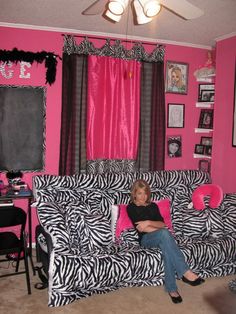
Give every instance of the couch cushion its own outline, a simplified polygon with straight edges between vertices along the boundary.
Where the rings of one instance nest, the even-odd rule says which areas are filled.
[[[207,225],[208,231],[208,237],[214,238],[218,238],[223,237],[223,236],[225,232],[224,228],[224,224],[222,214],[221,207],[217,208],[209,208],[209,206],[206,210],[208,215]]]
[[[108,246],[112,244],[112,236],[110,227],[110,223],[106,217],[101,214],[99,215],[83,215],[79,218],[80,222],[80,229],[79,227],[80,232],[78,235],[80,238],[80,243],[81,251],[95,251],[100,248]]]
[[[206,211],[198,211],[193,208],[187,208],[183,211],[182,220],[183,218],[182,225],[182,234],[184,237],[200,239],[205,239],[208,235],[208,231],[209,227],[207,225],[208,215]]]
[[[98,211],[94,212],[91,210],[91,206],[85,202],[79,202],[76,207],[75,204],[68,206],[67,210],[65,214],[65,223],[67,228],[67,232],[69,233],[71,241],[71,246],[76,247],[82,252],[92,251],[104,246],[109,246],[112,242],[112,235],[111,231],[110,222],[103,214]]]
[[[183,224],[182,225],[182,232],[183,236],[188,237],[194,239],[198,238],[199,239],[213,238],[222,237],[224,234],[224,224],[223,222],[221,208],[211,208],[207,206],[204,210],[199,211],[194,208],[186,208],[182,213]]]

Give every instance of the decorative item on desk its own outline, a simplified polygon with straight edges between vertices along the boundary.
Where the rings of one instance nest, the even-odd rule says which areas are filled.
[[[31,196],[32,194],[31,190],[22,188],[18,191],[18,195],[21,196]]]
[[[21,181],[21,179],[23,176],[22,172],[20,171],[8,171],[6,175],[6,176],[8,180],[9,186],[12,186],[12,184],[16,184],[16,183]]]
[[[23,189],[28,189],[28,185],[24,182],[22,181],[18,181],[20,182],[14,183],[12,185],[13,190],[17,190],[16,191]]]
[[[12,200],[10,199],[8,200],[0,200],[0,207],[13,206],[14,206],[14,204]]]

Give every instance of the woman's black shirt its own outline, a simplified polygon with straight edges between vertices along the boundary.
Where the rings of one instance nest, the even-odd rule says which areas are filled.
[[[164,221],[161,215],[158,206],[154,203],[152,202],[146,206],[138,206],[134,203],[130,203],[127,207],[127,213],[132,222],[134,226],[135,227],[136,227],[135,223],[139,221],[151,220],[152,221],[159,221],[164,222]],[[141,240],[142,235],[146,234],[144,233],[137,232],[139,233],[139,237]]]

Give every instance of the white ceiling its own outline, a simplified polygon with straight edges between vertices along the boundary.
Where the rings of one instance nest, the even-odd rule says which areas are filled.
[[[105,20],[101,15],[85,16],[80,13],[96,0],[0,0],[0,25],[5,26],[9,26],[38,29],[45,29],[63,32],[87,34],[98,36],[106,36],[120,38],[134,39],[154,42],[184,44],[208,48],[216,45],[214,41],[236,35],[236,0],[190,0],[188,1],[203,10],[206,14],[196,19],[186,21],[164,8],[160,12],[151,23],[143,25],[134,25],[131,10],[127,10],[120,22],[114,24]]]

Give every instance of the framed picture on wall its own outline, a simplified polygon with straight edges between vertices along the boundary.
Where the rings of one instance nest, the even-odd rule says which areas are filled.
[[[203,102],[214,102],[215,91],[213,90],[202,90],[201,93],[200,100],[198,101]]]
[[[204,154],[208,156],[211,156],[212,154],[212,146],[204,146]]]
[[[184,126],[184,117],[185,105],[183,104],[175,104],[171,103],[169,104],[168,105],[168,116],[167,127],[170,128],[183,128]]]
[[[210,165],[211,165],[210,161],[206,160],[199,160],[199,165],[198,167],[200,171],[206,172],[210,173]]]
[[[198,93],[198,101],[201,102],[202,100],[201,101],[202,97],[202,93],[204,90],[203,96],[206,92],[207,91],[208,91],[212,93],[213,92],[215,92],[215,84],[199,84]]]
[[[181,157],[182,155],[182,139],[180,135],[168,136],[167,139],[167,151],[168,157]]]
[[[166,64],[166,87],[165,89],[167,93],[186,94],[187,94],[188,84],[188,70],[189,66],[187,63],[183,63],[174,61],[167,61]]]
[[[212,146],[212,137],[207,137],[203,136],[202,135],[200,144],[207,146]]]
[[[196,144],[195,147],[195,152],[194,150],[195,154],[204,154],[204,145],[198,144]]]
[[[212,129],[213,127],[213,109],[201,109],[199,120],[198,128],[208,129]]]

